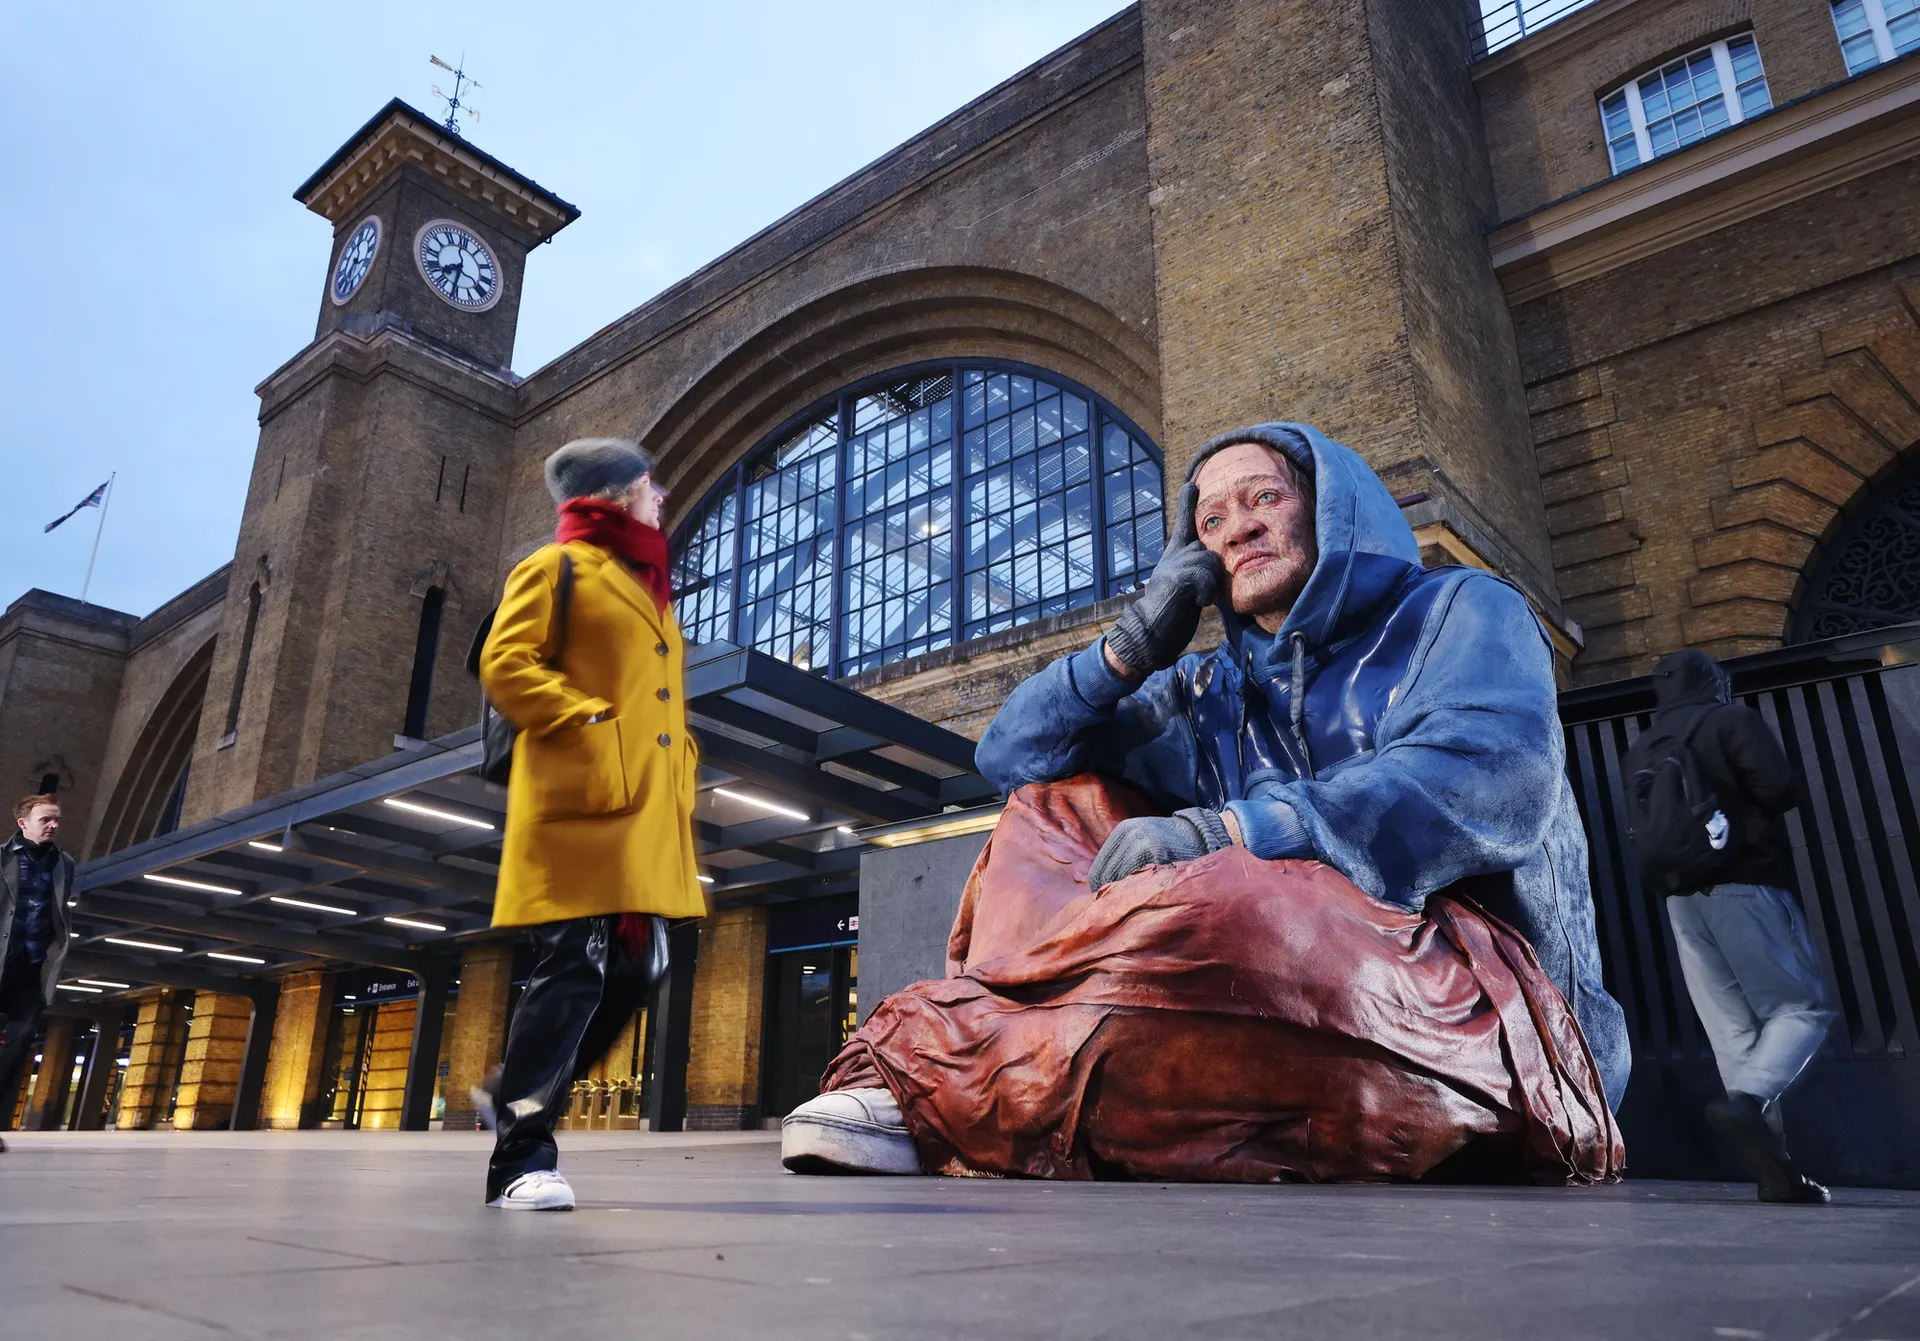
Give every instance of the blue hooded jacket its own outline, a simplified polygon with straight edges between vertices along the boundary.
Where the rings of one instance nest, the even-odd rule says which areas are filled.
[[[1099,642],[1036,673],[1011,695],[978,744],[977,766],[1005,795],[1025,784],[1096,772],[1132,781],[1172,809],[1196,806],[1233,812],[1247,848],[1262,859],[1311,858],[1330,865],[1371,896],[1418,911],[1429,894],[1454,885],[1524,934],[1581,1023],[1614,1108],[1624,1093],[1631,1058],[1622,1013],[1603,985],[1588,875],[1587,843],[1566,770],[1549,641],[1523,594],[1496,575],[1464,566],[1423,570],[1413,533],[1382,482],[1358,455],[1303,423],[1270,423],[1216,437],[1193,463],[1231,442],[1271,445],[1313,474],[1318,563],[1278,634],[1270,637],[1222,604],[1228,637],[1209,654],[1193,655],[1135,685],[1112,673]]]

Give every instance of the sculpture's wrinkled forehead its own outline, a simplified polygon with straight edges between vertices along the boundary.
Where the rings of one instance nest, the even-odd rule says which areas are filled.
[[[1297,493],[1308,493],[1307,482],[1288,457],[1279,450],[1260,443],[1236,443],[1219,449],[1204,461],[1193,478],[1198,494],[1198,506],[1204,509],[1210,500],[1222,496],[1246,481],[1278,478]]]

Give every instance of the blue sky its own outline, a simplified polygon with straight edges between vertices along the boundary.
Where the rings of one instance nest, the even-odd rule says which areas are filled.
[[[7,183],[0,235],[7,276],[0,336],[0,606],[32,587],[78,596],[97,515],[86,511],[49,536],[41,528],[118,472],[89,599],[141,615],[230,558],[257,434],[255,385],[311,339],[329,258],[330,226],[291,199],[293,189],[391,96],[433,111],[431,54],[465,61],[481,82],[471,140],[583,209],[582,219],[530,258],[514,367],[528,373],[813,195],[1123,7],[1114,0],[929,0],[581,5],[109,4],[76,2],[15,7],[0,46],[0,171]]]

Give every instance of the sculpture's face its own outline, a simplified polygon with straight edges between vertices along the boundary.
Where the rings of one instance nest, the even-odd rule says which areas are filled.
[[[1201,544],[1220,557],[1228,575],[1232,609],[1254,619],[1270,632],[1277,631],[1307,582],[1317,561],[1313,492],[1282,453],[1260,444],[1227,446],[1208,458],[1194,479],[1198,490],[1195,523]]]

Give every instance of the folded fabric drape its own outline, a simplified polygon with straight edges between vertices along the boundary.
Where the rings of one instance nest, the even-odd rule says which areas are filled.
[[[827,1070],[823,1090],[883,1084],[897,1097],[927,1169],[946,1173],[1197,1181],[1487,1179],[1579,1184],[1617,1179],[1625,1156],[1596,1067],[1569,1008],[1519,934],[1463,898],[1433,895],[1420,915],[1371,898],[1326,865],[1300,861],[1262,861],[1236,846],[1178,866],[1151,867],[1094,893],[1085,879],[1103,838],[1121,818],[1155,812],[1144,796],[1104,777],[1084,776],[1018,789],[970,877],[949,946],[949,978],[915,984],[882,1002]]]

